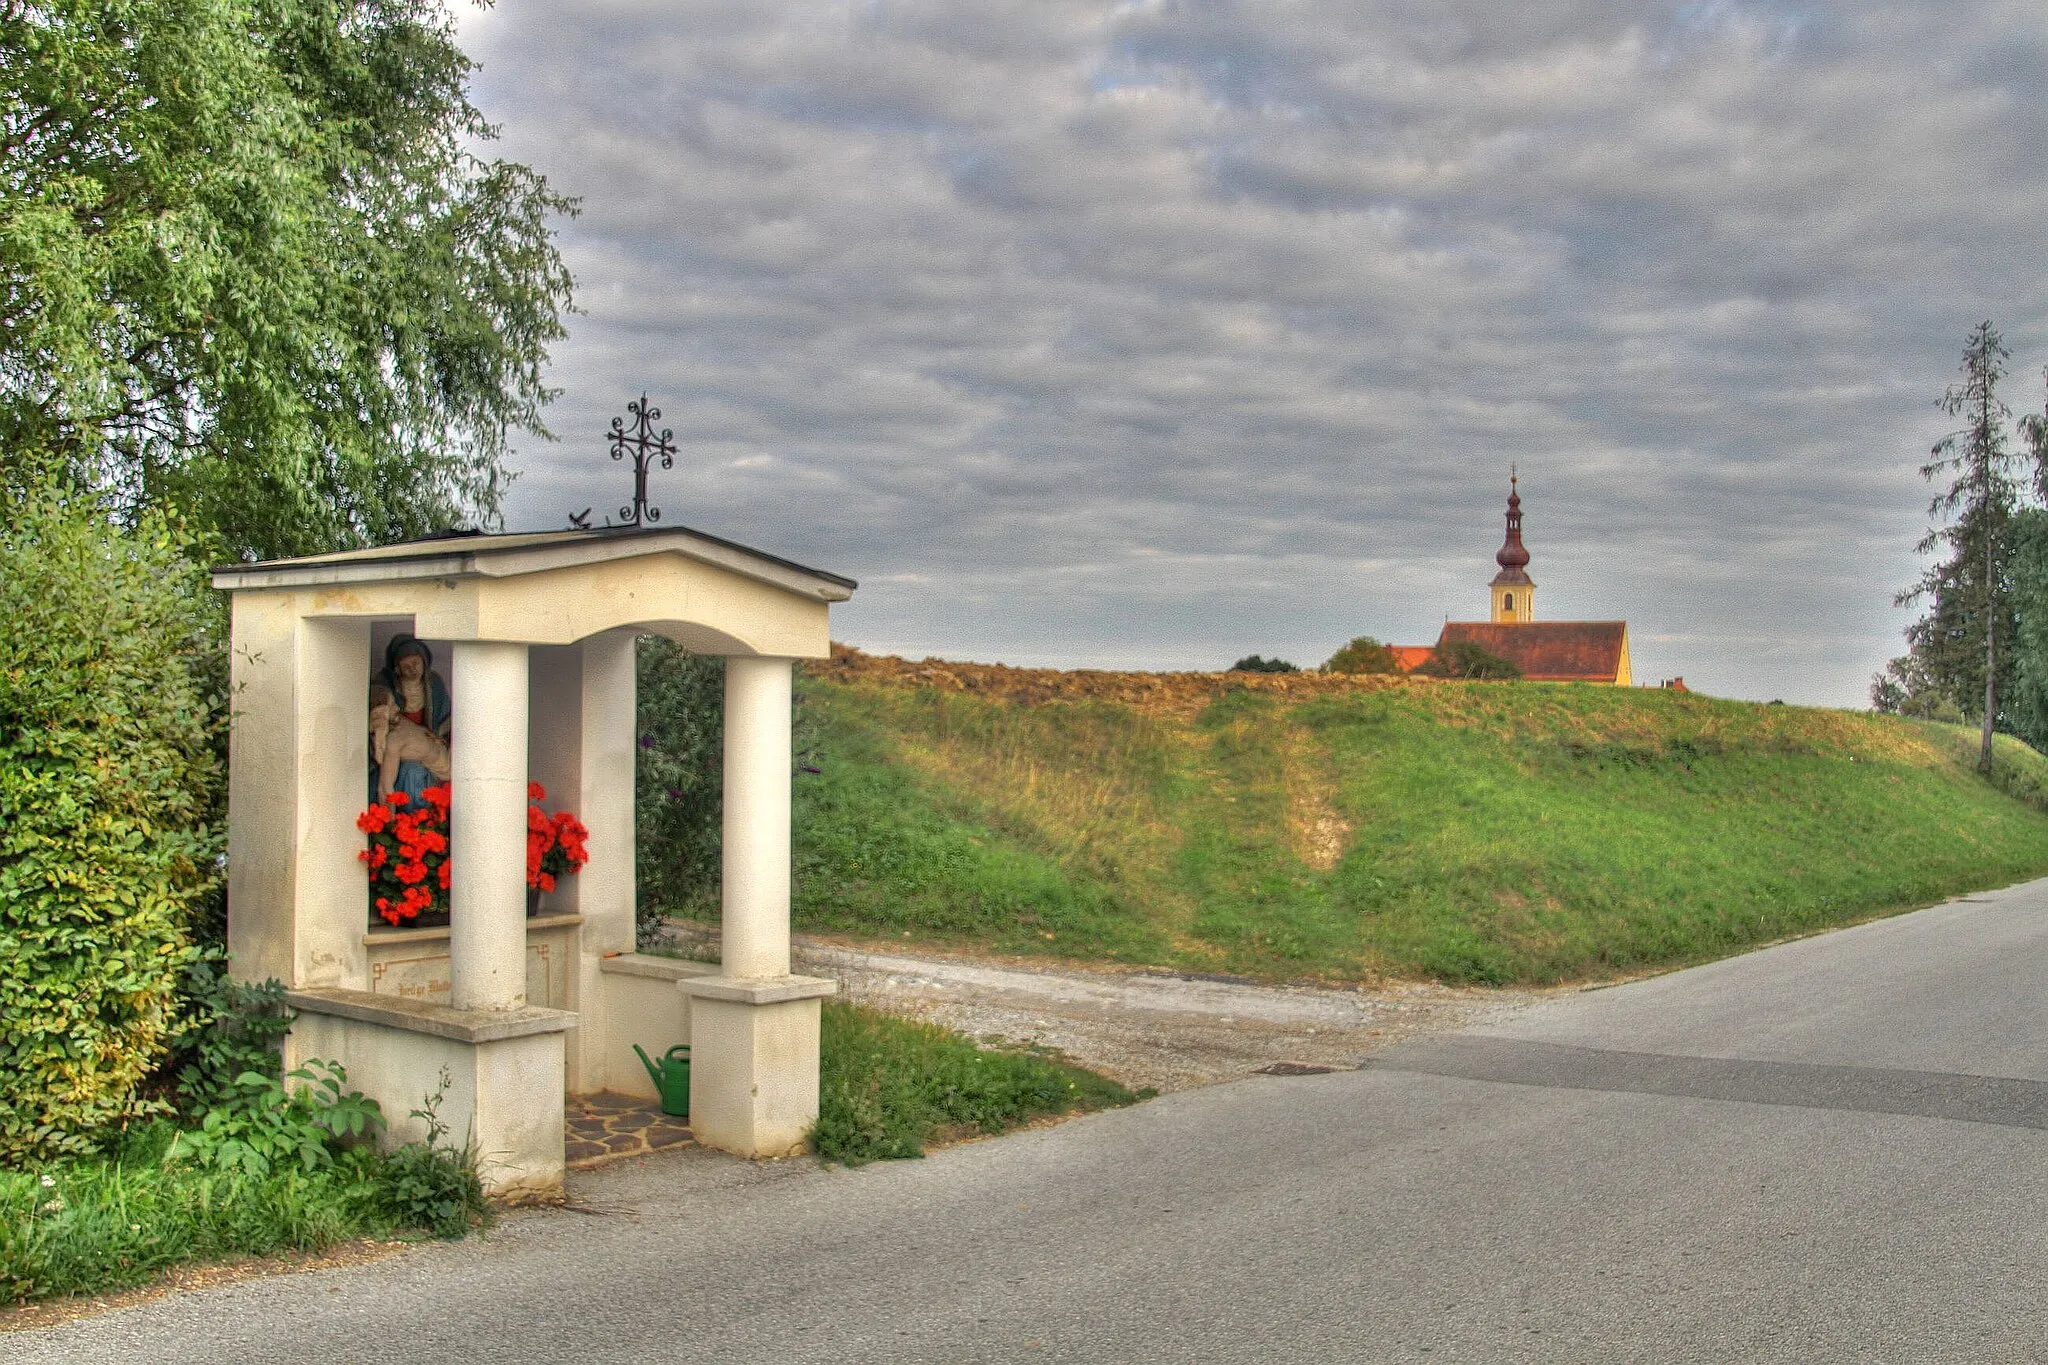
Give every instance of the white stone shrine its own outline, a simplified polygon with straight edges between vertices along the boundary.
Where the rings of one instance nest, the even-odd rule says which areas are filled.
[[[342,1062],[352,1085],[380,1102],[396,1142],[423,1137],[424,1123],[407,1115],[447,1081],[440,1114],[456,1141],[474,1137],[487,1190],[504,1199],[547,1197],[561,1188],[566,1095],[602,1092],[655,1093],[631,1046],[659,1055],[679,1041],[692,1044],[691,1126],[699,1143],[758,1158],[798,1151],[818,1109],[818,1003],[834,983],[789,972],[791,681],[795,659],[829,657],[828,604],[848,599],[855,583],[685,529],[628,528],[513,535],[462,535],[350,552],[219,568],[212,582],[232,594],[233,714],[230,759],[229,949],[237,978],[283,980],[296,1014],[285,1064],[316,1057]],[[721,966],[635,953],[635,639],[662,634],[694,652],[726,657]],[[452,698],[449,924],[390,928],[371,919],[357,816],[367,803],[369,684],[384,642],[403,631],[427,643]],[[529,918],[524,881],[529,780],[587,825],[590,861]]]

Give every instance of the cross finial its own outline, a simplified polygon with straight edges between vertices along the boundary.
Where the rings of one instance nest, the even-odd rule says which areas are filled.
[[[656,433],[653,426],[662,414],[651,403],[645,391],[638,402],[629,401],[628,412],[633,422],[632,431],[627,430],[624,418],[612,418],[610,432],[611,458],[622,461],[630,450],[634,459],[635,488],[633,503],[620,509],[621,523],[626,526],[639,526],[659,522],[660,510],[647,503],[647,472],[651,458],[658,456],[663,469],[672,468],[675,452],[672,431],[665,428]]]

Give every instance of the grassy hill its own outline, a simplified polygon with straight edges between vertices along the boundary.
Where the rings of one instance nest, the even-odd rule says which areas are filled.
[[[1447,981],[1541,983],[1619,975],[1710,958],[1753,945],[2048,872],[2048,761],[2014,741],[2000,745],[2000,790],[1972,773],[1973,735],[1898,718],[1593,686],[1266,675],[1115,675],[873,659],[845,650],[804,678],[801,725],[812,768],[796,785],[797,927],[807,931],[1291,978],[1433,977]]]

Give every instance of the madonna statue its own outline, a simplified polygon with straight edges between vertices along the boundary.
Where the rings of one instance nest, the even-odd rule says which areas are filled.
[[[432,667],[431,649],[411,634],[399,634],[386,647],[385,666],[372,683],[372,753],[378,761],[377,795],[382,797],[397,789],[416,801],[428,785],[449,777],[448,745],[451,731],[450,699],[446,683]]]

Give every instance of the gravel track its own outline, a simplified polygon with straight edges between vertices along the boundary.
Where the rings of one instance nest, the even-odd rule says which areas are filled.
[[[1133,1088],[1151,1086],[1164,1093],[1236,1079],[1279,1062],[1348,1069],[1369,1052],[1403,1039],[1504,1020],[1535,1002],[1576,991],[1573,987],[1538,990],[1455,988],[1426,983],[1388,982],[1366,990],[1264,985],[1237,979],[1151,969],[1102,969],[996,962],[962,957],[887,953],[799,937],[792,946],[795,971],[836,979],[845,998],[886,1012],[937,1023],[981,1040],[1045,1046]]]

